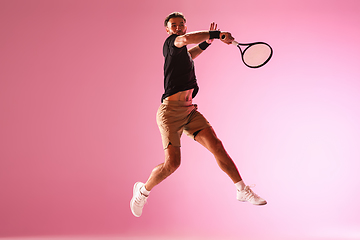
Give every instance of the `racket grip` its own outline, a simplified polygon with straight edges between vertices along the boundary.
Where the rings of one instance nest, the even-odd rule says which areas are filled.
[[[239,43],[238,42],[234,40],[234,42],[233,40],[231,44],[235,45],[236,47]],[[222,34],[221,39],[223,39],[227,36],[223,35]]]

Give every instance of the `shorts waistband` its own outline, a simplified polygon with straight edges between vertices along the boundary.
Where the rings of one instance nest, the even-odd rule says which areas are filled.
[[[192,101],[169,101],[164,99],[162,103],[163,104],[171,106],[176,106],[183,107],[190,106],[194,105],[192,103]]]

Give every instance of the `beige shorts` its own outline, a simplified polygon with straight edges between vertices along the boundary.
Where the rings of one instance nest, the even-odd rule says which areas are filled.
[[[195,140],[194,132],[196,135],[199,131],[212,126],[209,123],[201,113],[197,111],[197,105],[189,101],[184,102],[182,101],[171,101],[163,100],[163,102],[160,106],[157,112],[157,123],[161,134],[163,146],[165,150],[171,143],[171,145],[180,147],[181,145],[180,139],[183,132],[187,135]]]

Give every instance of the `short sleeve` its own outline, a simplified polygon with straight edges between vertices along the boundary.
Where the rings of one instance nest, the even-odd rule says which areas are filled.
[[[170,36],[166,39],[164,46],[163,53],[165,57],[168,54],[172,56],[173,55],[175,55],[182,51],[184,50],[182,49],[186,49],[186,46],[179,48],[174,45],[175,40],[178,35],[174,34]]]

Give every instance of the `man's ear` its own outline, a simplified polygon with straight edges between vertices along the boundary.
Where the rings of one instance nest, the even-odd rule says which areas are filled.
[[[169,35],[169,29],[166,25],[165,29],[166,27],[166,31]]]

